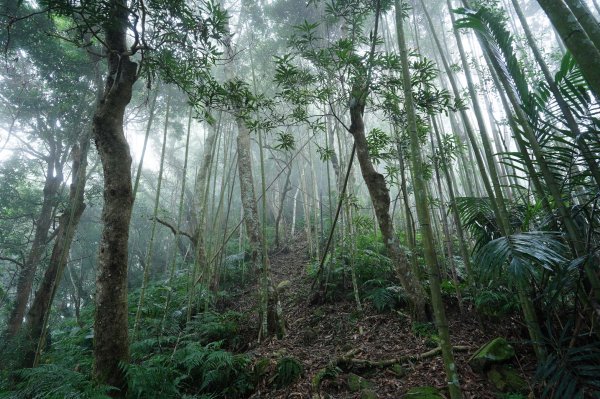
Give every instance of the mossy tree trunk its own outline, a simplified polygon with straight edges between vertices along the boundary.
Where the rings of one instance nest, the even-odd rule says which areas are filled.
[[[126,378],[121,364],[129,361],[127,285],[128,240],[132,206],[131,159],[130,150],[124,134],[123,122],[125,110],[131,99],[133,86],[137,78],[137,64],[131,60],[128,54],[126,33],[129,25],[129,11],[126,0],[110,0],[106,5],[109,17],[103,25],[108,67],[103,95],[94,113],[93,122],[93,136],[102,162],[104,179],[104,205],[101,219],[103,225],[98,258],[96,283],[94,337],[94,374],[97,382],[119,388],[111,394],[116,397],[125,396],[127,388]]]

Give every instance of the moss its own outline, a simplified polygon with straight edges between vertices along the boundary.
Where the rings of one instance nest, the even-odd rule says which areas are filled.
[[[390,367],[390,369],[396,376],[401,377],[402,377],[407,374],[407,370],[401,365],[397,363]]]
[[[488,368],[493,364],[501,363],[510,360],[516,355],[514,349],[505,338],[499,337],[491,341],[482,347],[473,355],[469,361],[469,364],[473,370],[481,372]]]
[[[508,366],[493,366],[487,373],[488,380],[501,392],[515,392],[526,393],[528,390],[528,385],[525,379],[514,369]]]
[[[349,374],[347,380],[347,381],[349,389],[351,392],[357,392],[361,390],[371,388],[371,383],[367,380],[355,374]]]

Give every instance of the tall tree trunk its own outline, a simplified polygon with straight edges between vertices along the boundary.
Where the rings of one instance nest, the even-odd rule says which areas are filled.
[[[423,238],[424,256],[429,272],[431,301],[439,337],[447,380],[448,390],[452,399],[458,399],[462,398],[461,390],[451,345],[448,325],[441,293],[439,270],[434,245],[433,233],[430,222],[430,216],[427,205],[426,183],[423,174],[423,164],[419,140],[416,111],[413,103],[411,79],[409,67],[408,52],[404,35],[403,22],[400,0],[395,0],[397,35],[401,61],[405,108],[410,138],[411,155],[414,192],[419,222]]]
[[[585,2],[581,0],[565,0],[565,2],[569,7],[577,19],[577,20],[584,29],[586,33],[594,44],[596,49],[600,51],[600,25]]]
[[[112,392],[113,396],[125,396],[127,388],[126,379],[121,363],[129,361],[127,286],[128,237],[132,206],[131,157],[123,126],[125,110],[131,99],[133,86],[137,78],[137,64],[131,61],[127,53],[126,38],[129,11],[126,0],[111,0],[107,5],[109,19],[104,25],[108,70],[104,92],[101,100],[95,111],[93,119],[93,135],[102,162],[104,178],[104,207],[102,213],[103,226],[98,258],[96,285],[96,300],[94,334],[94,375],[98,382],[116,387],[121,391]]]
[[[279,248],[281,243],[280,238],[281,226],[280,226],[283,214],[284,209],[285,201],[287,194],[291,189],[291,182],[292,166],[290,162],[289,165],[285,166],[288,170],[282,191],[279,205],[275,222],[275,244],[276,248]],[[285,229],[283,229],[284,239],[285,241]]]
[[[544,59],[534,39],[526,19],[517,0],[511,0],[514,8],[523,28],[526,37],[535,59],[540,68],[549,87],[557,102],[573,138],[577,144],[584,158],[590,169],[592,176],[595,180],[597,185],[600,187],[600,172],[596,158],[585,141],[574,116],[568,104],[564,98],[556,84]]]
[[[445,166],[442,168],[448,189],[448,193],[450,201],[450,207],[452,211],[459,241],[459,246],[467,274],[469,280],[473,278],[470,254],[467,247],[467,243],[459,213],[454,191],[454,185],[453,180],[450,175],[450,170],[451,166],[445,156],[444,152],[442,150],[442,162]],[[440,148],[442,144],[439,129],[434,117],[432,117],[437,144]]]
[[[555,27],[564,43],[580,66],[583,74],[596,98],[600,98],[600,67],[600,50],[595,45],[581,25],[563,0],[538,0],[539,4]]]
[[[72,153],[72,168],[71,173],[73,177],[70,189],[69,203],[59,220],[59,225],[49,264],[31,307],[28,311],[25,328],[27,343],[26,353],[24,357],[24,367],[37,366],[40,353],[44,346],[46,328],[52,304],[63,274],[72,242],[80,219],[85,208],[84,195],[86,181],[87,157],[90,144],[90,135],[85,133],[85,137],[81,139],[81,144],[74,146]]]
[[[355,85],[351,88],[349,110],[351,123],[348,131],[353,136],[356,149],[356,154],[363,178],[366,184],[373,206],[378,226],[383,238],[384,244],[395,268],[397,277],[409,296],[414,316],[419,319],[425,319],[426,296],[418,278],[410,267],[406,255],[402,250],[394,229],[393,223],[390,213],[390,194],[383,175],[376,170],[371,159],[365,132],[364,113],[370,85],[372,62],[374,54],[380,16],[380,4],[378,0],[375,18],[375,26],[366,76],[365,83]]]
[[[60,156],[53,149],[47,160],[46,180],[44,184],[42,204],[38,218],[36,219],[34,237],[31,247],[19,273],[15,302],[15,306],[10,315],[7,326],[6,336],[7,340],[15,336],[21,327],[31,292],[36,271],[44,253],[52,220],[53,211],[57,204],[58,192],[63,179],[62,172],[62,165],[59,165]]]
[[[142,283],[141,289],[134,322],[132,340],[136,340],[145,299],[145,294],[149,281],[149,276],[153,263],[153,258],[154,244],[156,233],[158,213],[162,186],[168,129],[168,125],[169,121],[171,96],[167,93],[167,101],[165,118],[163,130],[163,138],[160,161],[159,171],[156,191],[155,196],[151,232],[147,250],[145,258]]]
[[[363,118],[364,108],[364,102],[357,101],[356,97],[352,100],[353,104],[350,109],[351,124],[349,129],[354,139],[356,146],[356,152],[363,178],[367,186],[373,205],[378,223],[388,254],[391,258],[402,286],[410,296],[414,313],[417,318],[424,318],[426,301],[422,287],[417,277],[410,267],[405,253],[401,250],[399,242],[394,230],[393,224],[390,214],[390,195],[383,175],[378,172],[374,167],[370,157]]]
[[[484,150],[486,165],[489,171],[489,180],[484,177],[484,183],[494,212],[499,223],[509,219],[500,183],[487,132],[483,118],[483,114],[480,106],[467,58],[459,35],[457,30],[453,29],[459,51],[461,61],[467,82],[468,91],[471,98],[480,131],[480,135]],[[444,66],[450,80],[453,92],[457,98],[460,96],[453,74],[443,54],[441,55]],[[455,24],[455,20],[450,0],[447,0],[447,4],[453,25]],[[476,157],[479,151],[475,148],[475,140],[470,136],[474,133],[467,128],[467,132],[471,140]],[[433,24],[425,7],[423,0],[420,0],[431,28],[434,29]],[[483,174],[485,172],[483,160],[478,159],[478,164]],[[434,38],[440,50],[441,50],[437,36],[434,30]],[[464,119],[468,119],[467,113],[463,110],[460,112]],[[503,227],[507,229],[508,225]]]

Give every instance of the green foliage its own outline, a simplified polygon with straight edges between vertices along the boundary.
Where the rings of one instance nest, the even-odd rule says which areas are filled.
[[[476,310],[482,314],[491,317],[504,317],[519,310],[519,304],[515,293],[501,288],[493,289],[493,287],[488,287],[485,289],[478,291],[473,300]]]
[[[500,236],[499,220],[497,221],[489,198],[465,197],[457,197],[456,202],[461,221],[466,230],[476,239],[476,249],[490,241]]]
[[[587,343],[589,338],[581,336],[574,339],[571,335],[572,331],[572,323],[567,323],[558,335],[554,334],[552,326],[548,326],[549,334],[546,342],[552,350],[544,361],[540,362],[535,376],[542,384],[542,398],[571,398],[575,399],[592,398],[600,398],[600,343],[596,342]]]
[[[374,164],[379,164],[382,160],[386,160],[391,158],[393,154],[391,148],[390,150],[391,139],[389,135],[380,129],[375,128],[371,130],[367,136],[367,141],[369,152],[370,157]]]
[[[436,334],[436,329],[434,324],[430,322],[418,322],[414,321],[412,325],[412,331],[416,336],[423,337],[430,337]]]
[[[318,391],[321,385],[324,380],[335,380],[339,375],[342,371],[338,366],[328,365],[327,367],[318,371],[313,378],[311,384],[314,391]]]
[[[240,322],[244,322],[244,317],[241,313],[230,311],[219,313],[210,311],[196,315],[186,327],[187,332],[196,336],[200,343],[207,344],[218,341],[229,347],[236,348],[240,342],[239,331]]]
[[[498,399],[527,399],[527,396],[522,395],[524,394],[516,393],[502,393],[498,395]]]
[[[230,397],[236,398],[248,393],[253,388],[248,367],[250,359],[244,355],[236,355],[221,348],[221,343],[215,342],[204,346],[196,342],[187,342],[179,347],[172,353],[156,354],[141,362],[127,365],[126,369],[131,391],[137,398],[178,398],[187,393],[209,394],[216,398]]]
[[[13,378],[19,381],[15,387],[5,386],[0,385],[0,398],[23,399],[28,399],[32,398],[41,399],[60,399],[64,398],[73,399],[83,398],[88,399],[109,399],[110,388],[105,386],[95,386],[87,375],[73,370],[70,368],[52,364],[44,364],[34,368],[28,368],[15,371]]]
[[[370,289],[364,288],[366,292],[365,299],[370,300],[379,312],[383,312],[387,310],[393,310],[402,305],[406,305],[408,302],[406,293],[402,287],[394,285],[387,285],[391,283],[375,280],[370,280],[364,283],[363,287],[375,286],[375,288]],[[386,286],[376,286],[384,283]]]
[[[281,132],[279,133],[278,134],[278,142],[275,148],[284,151],[290,151],[295,149],[295,140],[294,136],[290,133],[287,133]]]
[[[282,388],[290,385],[297,381],[303,374],[303,367],[301,363],[296,359],[292,357],[282,357],[277,363],[276,369],[276,373],[274,379],[274,383],[280,388]]]

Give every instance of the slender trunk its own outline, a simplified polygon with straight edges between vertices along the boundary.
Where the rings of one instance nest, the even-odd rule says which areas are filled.
[[[297,200],[300,189],[300,186],[298,186],[295,191],[293,198],[292,220],[291,231],[291,236],[294,237],[295,235],[297,216]]]
[[[526,37],[535,59],[540,68],[549,87],[557,102],[572,136],[580,149],[586,162],[597,185],[600,187],[600,172],[596,158],[588,146],[573,114],[568,104],[561,93],[554,80],[551,73],[538,48],[526,19],[517,0],[511,0],[514,8],[524,30]]]
[[[191,277],[190,284],[188,288],[188,297],[187,320],[190,321],[195,305],[195,292],[193,284],[197,279],[197,274],[208,267],[207,262],[205,233],[206,227],[207,209],[210,175],[213,168],[213,159],[216,145],[216,141],[222,127],[220,114],[218,120],[216,129],[209,125],[208,131],[204,145],[202,162],[197,174],[195,184],[195,193],[196,200],[195,207],[197,214],[195,222],[195,230],[193,234],[194,240],[193,240],[195,256],[194,257],[194,263],[191,267],[190,273]]]
[[[577,20],[584,29],[585,32],[593,43],[597,50],[600,50],[600,25],[585,2],[581,0],[564,0]]]
[[[143,279],[134,323],[132,340],[136,340],[145,299],[145,294],[149,281],[150,268],[151,270],[153,261],[155,234],[156,236],[157,220],[162,186],[167,137],[170,112],[170,95],[167,96],[167,104],[163,132],[163,138],[158,178],[157,187],[155,195],[151,232],[145,259],[145,265],[143,273]]]
[[[592,1],[598,15],[599,14],[600,16],[600,2],[599,4],[598,0],[592,0]]]
[[[406,232],[406,238],[407,246],[410,251],[410,258],[411,268],[414,274],[420,278],[422,277],[419,269],[418,262],[417,248],[415,236],[415,225],[414,220],[410,206],[410,198],[408,193],[406,177],[407,169],[404,158],[404,154],[403,154],[398,133],[395,131],[396,141],[396,146],[398,154],[400,179],[400,190],[402,195],[406,216],[405,220]]]
[[[291,164],[287,166],[288,170],[284,184],[283,190],[281,194],[281,197],[275,222],[276,235],[275,236],[275,247],[280,247],[280,236],[281,226],[280,226],[283,213],[284,209],[285,201],[287,194],[291,189],[291,179],[292,169]],[[284,237],[285,235],[285,228],[284,230]]]
[[[187,129],[186,141],[184,157],[184,161],[181,180],[181,189],[179,199],[177,222],[177,229],[174,238],[174,243],[171,255],[171,260],[169,277],[167,285],[168,289],[164,309],[164,313],[161,326],[161,333],[164,328],[164,324],[166,320],[169,309],[172,292],[172,283],[174,278],[177,261],[177,244],[179,240],[182,221],[187,179],[187,173],[191,127],[192,123],[193,108],[191,106],[189,110]]]
[[[272,281],[269,258],[267,249],[266,214],[266,208],[267,190],[264,157],[263,133],[260,129],[258,132],[259,146],[262,198],[262,233],[260,237],[261,241],[261,259],[262,273],[261,278],[263,287],[262,298],[263,296],[262,313],[262,327],[259,333],[259,341],[271,336],[282,338],[286,332],[286,327],[281,304],[279,298],[278,293]],[[256,93],[257,90],[257,84],[252,51],[250,51],[250,63],[251,67],[253,88]],[[291,170],[291,165],[287,165]]]
[[[419,140],[416,111],[413,103],[407,46],[405,41],[403,25],[403,19],[401,11],[400,0],[395,0],[397,34],[402,68],[402,73],[405,108],[410,138],[412,169],[415,198],[420,227],[423,238],[424,256],[429,272],[431,300],[436,324],[440,340],[440,344],[448,385],[449,394],[452,399],[461,399],[462,395],[451,344],[448,326],[441,293],[439,272],[427,204],[426,185],[423,174],[423,164]]]
[[[450,201],[450,205],[453,215],[459,241],[460,250],[467,273],[468,279],[472,279],[473,278],[470,254],[467,247],[467,243],[457,205],[454,191],[453,180],[450,175],[450,165],[443,152],[442,153],[442,161],[444,165],[443,170],[448,189],[448,193]],[[437,145],[441,147],[441,138],[438,126],[434,118],[432,118],[436,137]]]
[[[151,131],[155,113],[157,99],[159,90],[157,86],[155,89],[155,93],[152,100],[149,111],[149,117],[147,122],[145,135],[141,154],[140,159],[137,170],[136,175],[135,181],[133,189],[133,197],[134,201],[138,191],[139,185],[141,179],[141,175],[144,162],[148,139]]]
[[[93,134],[103,167],[104,181],[104,207],[102,213],[103,226],[98,258],[96,285],[96,299],[94,333],[94,374],[98,382],[116,387],[120,391],[113,391],[112,396],[125,396],[127,388],[126,378],[121,363],[129,361],[127,286],[127,270],[129,226],[133,201],[131,178],[131,157],[129,147],[124,134],[123,124],[125,110],[131,99],[133,85],[137,78],[137,64],[126,55],[126,34],[129,24],[129,11],[125,0],[111,0],[108,4],[110,19],[104,26],[108,68],[104,93],[93,117]]]
[[[461,39],[456,29],[453,29],[459,51],[461,61],[466,77],[468,90],[471,98],[480,131],[480,135],[482,142],[491,184],[484,176],[484,183],[497,220],[500,224],[509,219],[503,195],[491,149],[488,136],[474,84],[467,58],[462,43]],[[448,74],[455,96],[460,96],[457,86],[450,68],[443,55],[441,56],[444,63],[444,67]],[[484,164],[475,146],[475,140],[472,138],[473,132],[467,128],[467,132],[470,138],[482,173],[484,173]],[[450,0],[447,0],[447,4],[453,25],[455,24],[455,18],[452,12],[452,6]],[[464,109],[461,113],[464,119],[468,118]],[[426,16],[429,15],[424,6],[423,0],[421,0]],[[430,27],[434,29],[431,19],[428,17]],[[439,42],[434,32],[434,38],[438,44]],[[510,227],[505,225],[504,230]],[[441,51],[441,45],[438,45]]]
[[[558,32],[562,40],[580,66],[583,75],[590,86],[591,91],[595,94],[596,98],[600,98],[600,67],[600,51],[594,44],[584,29],[563,0],[538,0],[538,2]]]
[[[462,299],[454,257],[454,247],[453,238],[450,231],[442,189],[440,168],[445,170],[451,166],[446,163],[440,141],[438,141],[438,147],[443,160],[441,165],[437,162],[434,163],[435,176],[439,199],[443,233],[445,237],[445,243],[448,255],[447,260],[450,264],[450,272],[455,288],[460,312],[463,313],[463,306]],[[430,130],[430,137],[432,152],[432,154],[435,154],[434,143],[434,130],[436,135],[439,135],[439,130],[433,117],[429,117],[434,128]]]
[[[6,334],[8,340],[16,335],[21,327],[31,292],[36,271],[39,264],[43,256],[48,236],[52,221],[53,210],[57,204],[58,194],[63,177],[61,168],[55,169],[55,165],[59,156],[53,154],[48,157],[47,166],[46,178],[43,190],[43,200],[39,215],[36,220],[34,238],[31,247],[19,273],[15,302],[15,306],[10,315],[8,322]]]
[[[59,225],[49,264],[31,307],[27,315],[26,328],[28,347],[24,358],[26,367],[37,366],[40,353],[44,346],[45,332],[49,317],[51,306],[61,280],[73,239],[82,214],[85,208],[84,197],[84,191],[86,180],[87,157],[90,143],[89,133],[81,140],[81,144],[74,147],[72,153],[73,160],[71,173],[73,177],[70,189],[69,203],[59,220]]]

